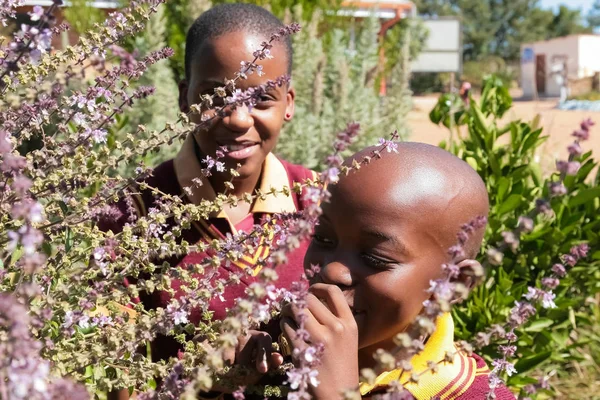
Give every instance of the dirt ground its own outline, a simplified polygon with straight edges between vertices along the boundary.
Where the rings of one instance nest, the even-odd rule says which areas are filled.
[[[540,114],[545,134],[550,136],[542,147],[538,157],[543,166],[547,168],[552,166],[557,159],[566,157],[566,148],[573,140],[571,133],[578,128],[581,121],[589,117],[598,124],[592,128],[590,141],[581,144],[585,150],[593,150],[597,155],[600,151],[600,112],[578,111],[563,111],[555,108],[557,102],[556,98],[536,101],[523,101],[515,100],[512,108],[506,115],[503,120],[508,121],[516,119],[521,119],[525,121],[531,121],[536,115]],[[415,96],[413,100],[413,109],[409,114],[409,122],[412,132],[409,140],[428,143],[437,145],[440,141],[448,138],[449,134],[447,129],[443,126],[439,127],[430,122],[428,114],[435,105],[439,95]],[[513,97],[518,99],[519,93],[515,92]]]

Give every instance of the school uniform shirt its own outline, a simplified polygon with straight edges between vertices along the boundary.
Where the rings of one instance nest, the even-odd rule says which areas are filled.
[[[202,241],[209,242],[215,239],[224,239],[227,234],[235,234],[241,231],[250,232],[255,225],[268,221],[271,215],[276,213],[301,211],[305,205],[302,200],[302,196],[292,191],[289,197],[282,194],[266,196],[255,200],[248,215],[237,224],[233,224],[224,212],[210,215],[210,219],[193,222],[191,228],[183,231],[179,240],[183,239],[192,245]],[[210,201],[216,199],[216,194],[207,178],[203,176],[193,136],[189,135],[175,158],[159,165],[145,182],[149,186],[171,195],[180,195],[184,193],[183,188],[191,188],[191,192],[183,197],[184,201],[198,205],[203,200]],[[259,259],[268,256],[270,249],[270,243],[261,242],[254,254],[245,255],[237,261],[224,262],[213,279],[226,278],[232,273],[250,268],[252,272],[251,276],[244,274],[240,283],[227,285],[222,296],[216,297],[210,300],[209,310],[213,312],[213,320],[225,319],[227,311],[234,305],[236,300],[245,296],[245,289],[256,280],[261,267],[255,265]],[[279,159],[273,154],[269,154],[264,161],[260,184],[260,190],[264,193],[270,192],[272,188],[281,190],[285,187],[292,188],[294,183],[317,178],[315,173],[301,166],[292,164]],[[158,200],[151,190],[145,189],[127,199],[121,199],[117,204],[123,215],[115,221],[100,221],[99,228],[104,231],[120,232],[130,217],[132,207],[138,217],[146,215]],[[288,254],[288,263],[276,269],[279,279],[273,284],[279,288],[289,288],[293,282],[299,280],[303,272],[303,260],[309,241],[304,241],[299,248]],[[162,359],[177,355],[179,345],[171,338],[160,336],[153,342],[153,358]],[[155,291],[151,294],[141,293],[139,298],[147,309],[167,306],[172,298],[169,293],[162,291]],[[158,264],[167,261],[173,268],[177,266],[199,264],[208,257],[206,252],[192,252],[184,256],[162,260],[157,260]],[[183,296],[180,280],[172,279],[171,286],[175,291],[175,298]],[[201,310],[193,310],[188,317],[191,323],[197,324],[202,319]],[[175,225],[173,220],[169,218],[165,232]],[[194,184],[200,178],[201,185]]]
[[[490,371],[483,359],[476,354],[468,355],[463,352],[457,352],[454,340],[454,324],[451,316],[448,312],[437,319],[435,331],[425,344],[424,350],[411,359],[412,372],[408,373],[398,369],[382,373],[376,379],[373,384],[361,383],[359,390],[363,398],[367,399],[377,394],[384,394],[392,381],[400,381],[416,400],[428,400],[432,399],[441,400],[478,400],[485,399],[490,390],[488,382]],[[447,353],[456,353],[452,362],[443,362],[439,364],[436,373],[430,370],[419,377],[418,383],[410,382],[409,378],[411,373],[421,374],[428,369],[428,361],[438,362],[444,359]],[[504,386],[498,386],[494,392],[497,400],[513,400],[516,398],[509,389]]]

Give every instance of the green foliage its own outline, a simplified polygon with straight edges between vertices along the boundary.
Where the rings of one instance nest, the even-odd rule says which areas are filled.
[[[312,15],[319,10],[329,10],[333,11],[339,8],[342,2],[341,0],[240,0],[215,0],[214,4],[225,3],[234,3],[238,2],[255,4],[268,9],[279,18],[283,19],[288,10],[297,7],[301,7],[302,11],[301,20],[309,20]]]
[[[507,65],[505,60],[503,58],[495,56],[487,56],[478,61],[468,61],[463,64],[463,70],[461,78],[462,81],[467,81],[473,84],[473,87],[478,87],[483,80],[485,76],[492,74],[502,79],[504,85],[510,87],[515,79],[517,71]]]
[[[392,68],[389,78],[391,86],[386,97],[379,97],[376,81],[378,70],[378,38],[379,22],[373,18],[365,20],[361,26],[356,26],[357,36],[353,42],[349,32],[335,28],[326,36],[319,35],[319,26],[323,15],[317,11],[309,21],[302,23],[304,29],[293,38],[295,51],[293,83],[297,93],[295,118],[284,129],[276,151],[285,159],[302,164],[310,168],[320,169],[320,165],[336,132],[342,130],[351,119],[361,123],[361,135],[350,151],[375,143],[377,138],[387,134],[380,129],[398,130],[402,136],[408,131],[403,120],[410,109],[410,94],[407,88],[409,70],[408,62],[403,59]],[[299,20],[303,14],[301,7],[294,7],[293,20]],[[408,46],[404,58],[409,59]]]
[[[170,0],[165,3],[165,14],[167,22],[167,30],[166,35],[167,45],[175,51],[174,55],[169,61],[176,80],[180,80],[184,78],[185,74],[185,43],[187,30],[198,16],[212,6],[210,0]]]
[[[148,136],[147,132],[163,130],[167,123],[176,120],[178,115],[178,88],[171,69],[167,60],[162,60],[149,67],[136,83],[136,87],[143,86],[151,86],[156,89],[153,95],[135,102],[133,106],[127,109],[123,116],[119,116],[116,123],[110,128],[110,138],[114,141],[122,141],[126,134],[136,132],[136,140],[142,140]],[[144,57],[154,51],[158,51],[166,47],[166,32],[167,26],[164,7],[159,7],[148,21],[145,29],[141,34],[134,38],[130,45],[139,54],[139,58]],[[161,148],[160,152],[151,153],[145,156],[143,160],[146,165],[156,165],[174,156],[178,147],[172,145]],[[130,164],[118,170],[122,176],[130,176],[135,166]],[[144,131],[137,130],[139,125],[146,126]]]
[[[100,23],[104,21],[105,16],[103,11],[95,7],[91,6],[92,1],[84,0],[72,0],[69,7],[64,8],[64,16],[71,26],[77,33],[82,34],[91,29],[95,23]]]
[[[596,91],[592,91],[587,93],[575,96],[570,96],[569,99],[572,100],[579,100],[596,101],[600,101],[600,92]]]
[[[520,388],[531,381],[523,375],[526,371],[554,369],[567,372],[572,362],[585,360],[585,353],[591,350],[600,355],[600,337],[598,333],[598,302],[600,290],[600,213],[600,196],[599,177],[591,175],[598,165],[590,151],[574,159],[582,164],[576,176],[566,176],[564,182],[569,194],[553,197],[549,194],[549,183],[558,180],[558,172],[544,178],[534,157],[546,139],[537,119],[531,122],[515,121],[500,126],[500,118],[510,108],[512,100],[499,78],[491,77],[485,80],[481,102],[472,102],[469,108],[449,107],[442,99],[432,112],[432,119],[436,124],[450,121],[468,127],[468,137],[458,144],[442,144],[473,166],[486,183],[490,197],[489,225],[486,234],[486,244],[493,246],[503,242],[502,232],[516,230],[519,216],[530,216],[535,222],[533,230],[522,234],[514,251],[508,246],[501,247],[504,256],[501,265],[489,268],[487,280],[474,291],[466,303],[454,309],[457,337],[469,340],[475,334],[494,324],[503,324],[515,302],[521,299],[529,286],[538,286],[541,279],[550,275],[553,264],[561,262],[557,255],[566,253],[574,245],[588,243],[591,249],[589,257],[570,270],[555,292],[557,308],[544,310],[534,317],[533,321],[518,331],[517,374],[509,379],[509,384]],[[536,212],[537,199],[549,199],[550,212]],[[483,348],[483,354],[489,358],[496,357],[496,345]],[[448,113],[458,113],[461,117],[453,117]],[[587,340],[576,340],[580,336],[585,336]],[[444,100],[454,102],[450,97]]]
[[[595,29],[600,27],[600,0],[596,0],[592,8],[587,16],[587,21],[589,26]]]

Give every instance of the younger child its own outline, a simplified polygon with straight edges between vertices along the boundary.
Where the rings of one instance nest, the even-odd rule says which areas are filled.
[[[357,171],[341,178],[339,183],[331,188],[331,202],[323,205],[323,213],[305,258],[305,269],[318,264],[321,271],[312,278],[305,325],[312,343],[323,343],[325,348],[318,371],[320,383],[314,390],[314,399],[340,399],[344,390],[358,388],[359,369],[375,367],[373,353],[378,349],[391,351],[395,348],[394,337],[408,328],[423,308],[423,302],[431,296],[427,291],[431,281],[442,277],[441,265],[450,261],[448,249],[455,244],[460,227],[480,216],[487,216],[489,207],[486,187],[476,172],[466,163],[440,148],[418,143],[399,143],[398,154],[387,153]],[[441,363],[437,372],[423,374],[417,383],[407,383],[408,377],[402,376],[401,381],[416,399],[484,399],[489,389],[487,380],[489,372],[481,357],[462,354],[454,356],[454,363]],[[448,314],[438,318],[436,331],[424,342],[424,350],[410,361],[415,373],[426,370],[427,361],[441,362],[447,352],[455,352],[452,317]],[[300,311],[290,305],[285,311],[281,326],[292,346],[301,348],[307,344],[295,335]],[[360,392],[365,397],[385,392],[391,382],[401,376],[400,369],[380,374],[372,385],[360,384]],[[464,247],[465,257],[458,265],[463,268],[472,264],[481,244],[483,228],[471,235]],[[513,395],[502,386],[495,391],[496,399],[514,399]],[[373,149],[368,149],[353,157],[359,161]]]
[[[377,366],[373,355],[378,348],[393,352],[395,335],[407,330],[422,310],[423,304],[431,295],[428,291],[431,281],[442,277],[442,264],[450,262],[448,249],[456,243],[461,226],[480,216],[487,216],[489,207],[486,187],[476,172],[466,163],[440,148],[418,143],[398,143],[398,153],[383,153],[382,157],[340,179],[338,184],[331,186],[331,201],[322,205],[323,211],[305,258],[305,271],[320,265],[320,271],[312,277],[306,309],[300,310],[292,304],[284,308],[280,326],[289,343],[295,348],[304,349],[309,343],[325,345],[318,371],[319,386],[312,389],[313,398],[320,400],[338,400],[346,389],[359,389],[363,398],[385,393],[398,378],[415,399],[485,399],[489,389],[488,380],[490,371],[481,357],[455,352],[452,317],[448,313],[437,319],[435,332],[424,340],[424,350],[411,359],[412,372],[419,374],[426,370],[428,361],[439,362],[445,359],[446,353],[454,353],[453,362],[441,362],[437,371],[421,373],[417,383],[407,382],[411,373],[402,374],[402,370],[390,370],[379,375],[372,384],[359,384],[359,370]],[[464,246],[464,256],[457,266],[463,270],[477,263],[474,259],[479,250],[484,232],[480,229],[473,232]],[[495,399],[515,399],[505,386],[495,388]],[[297,333],[302,312],[305,318],[304,329],[310,334],[308,344]],[[352,158],[358,161],[370,154],[373,149],[367,149]],[[458,279],[468,285],[470,279],[464,272]]]

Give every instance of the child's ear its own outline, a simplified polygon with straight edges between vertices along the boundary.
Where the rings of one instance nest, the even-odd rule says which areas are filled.
[[[295,111],[295,92],[294,88],[290,86],[287,93],[286,97],[287,103],[286,101],[286,106],[284,118],[285,121],[289,121],[293,118]]]
[[[184,113],[188,113],[190,111],[188,102],[187,98],[188,94],[188,83],[186,79],[180,81],[178,86],[179,90],[179,105],[180,111]]]

